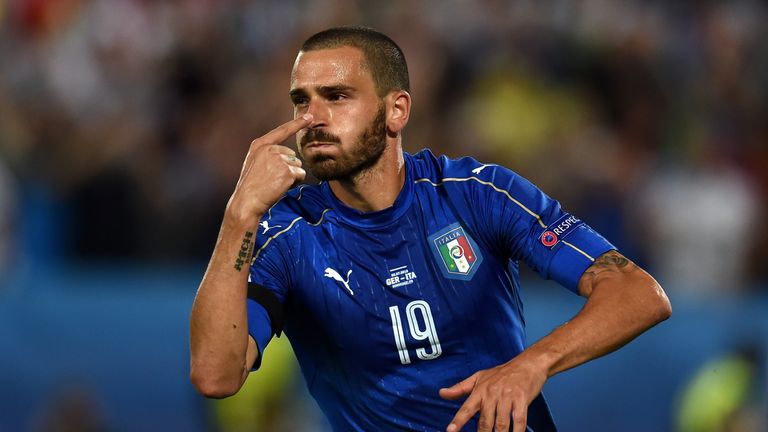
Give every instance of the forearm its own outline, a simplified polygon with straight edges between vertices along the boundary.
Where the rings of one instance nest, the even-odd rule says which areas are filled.
[[[582,310],[572,319],[527,349],[520,357],[530,360],[546,367],[548,377],[616,350],[656,324],[668,318],[671,314],[671,307],[667,298],[659,284],[649,275],[631,262],[627,261],[626,270],[617,272],[610,271],[597,274],[585,274],[585,278],[580,289],[589,297]]]
[[[286,193],[293,183],[304,179],[305,173],[295,151],[279,144],[310,124],[313,118],[311,114],[306,114],[285,123],[259,138],[252,141],[244,161],[238,182],[228,204],[213,254],[194,301],[190,324],[191,379],[199,391],[207,396],[218,397],[228,396],[239,390],[258,354],[258,350],[253,339],[248,336],[247,313],[247,282],[257,227],[262,215]]]
[[[508,430],[512,420],[515,432],[526,430],[527,408],[542,388],[548,377],[615,350],[655,324],[670,316],[671,308],[664,292],[652,277],[615,251],[610,251],[598,258],[582,276],[579,283],[579,292],[589,300],[577,316],[506,363],[480,371],[453,386],[439,390],[442,398],[454,400],[470,394],[447,428],[449,432],[460,430],[473,415],[480,411],[479,430]]]
[[[192,309],[190,324],[191,374],[192,381],[200,391],[208,396],[217,397],[226,396],[238,390],[247,374],[248,329],[246,304],[248,271],[256,234],[258,218],[244,219],[226,212],[211,260],[196,295]]]

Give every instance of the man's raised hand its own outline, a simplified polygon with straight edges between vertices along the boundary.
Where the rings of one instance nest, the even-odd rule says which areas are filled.
[[[227,206],[227,211],[240,220],[246,222],[250,225],[256,225],[260,216],[266,212],[274,203],[278,201],[295,182],[304,180],[306,173],[294,150],[280,144],[312,122],[312,115],[307,113],[281,125],[259,138],[252,141],[244,162],[238,182]]]

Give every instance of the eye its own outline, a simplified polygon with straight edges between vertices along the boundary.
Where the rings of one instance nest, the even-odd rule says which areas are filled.
[[[339,101],[346,99],[347,97],[345,94],[341,93],[333,93],[328,96],[328,100],[336,102]]]
[[[294,106],[298,107],[306,105],[308,103],[308,99],[304,97],[295,97],[291,99]]]

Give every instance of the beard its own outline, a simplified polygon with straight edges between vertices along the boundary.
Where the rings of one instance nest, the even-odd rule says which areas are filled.
[[[353,180],[377,163],[386,149],[386,137],[387,133],[385,119],[385,107],[381,103],[374,118],[367,128],[360,134],[353,149],[333,156],[320,154],[305,159],[309,171],[318,179],[322,181],[339,180]],[[318,141],[336,143],[342,143],[339,138],[322,130],[309,130],[302,138],[300,148],[312,141]]]

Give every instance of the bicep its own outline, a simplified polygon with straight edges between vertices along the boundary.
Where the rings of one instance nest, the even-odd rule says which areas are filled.
[[[285,258],[273,241],[271,248],[264,250],[253,262],[250,269],[250,275],[248,283],[247,305],[248,332],[249,336],[245,366],[250,370],[257,370],[260,366],[264,354],[264,350],[274,335],[279,336],[282,332],[284,323],[283,304],[288,288],[288,281],[286,277],[288,270]]]
[[[594,258],[615,247],[608,241],[582,221],[562,208],[559,202],[551,198],[529,181],[501,168],[495,170],[494,180],[499,182],[501,186],[475,188],[486,195],[476,197],[486,202],[484,221],[497,221],[501,223],[491,224],[490,234],[487,238],[489,244],[499,246],[500,251],[514,261],[522,261],[546,279],[553,279],[573,292],[578,292],[579,278],[589,266],[593,264]]]

